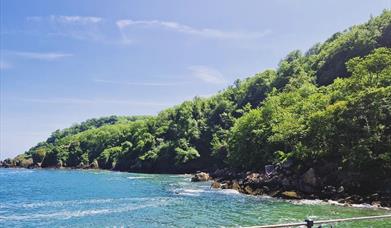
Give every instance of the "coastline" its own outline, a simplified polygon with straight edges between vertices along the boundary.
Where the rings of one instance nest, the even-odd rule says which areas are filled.
[[[244,178],[238,178],[238,176],[243,176],[243,173],[234,173],[225,169],[223,173],[222,170],[216,170],[213,172],[179,173],[163,173],[166,174],[182,174],[191,175],[191,182],[208,181],[211,183],[211,188],[226,190],[233,190],[241,194],[264,197],[267,197],[271,199],[283,200],[298,205],[315,204],[319,205],[323,204],[355,208],[360,208],[377,209],[391,211],[390,200],[388,199],[384,201],[379,200],[375,201],[368,200],[364,200],[366,196],[362,196],[345,193],[346,197],[336,198],[326,197],[314,194],[309,194],[301,192],[298,190],[292,189],[288,191],[284,191],[284,189],[280,189],[272,191],[260,191],[259,188],[252,189],[247,181],[250,176],[254,181],[254,176],[260,176],[260,173],[251,173],[247,172],[248,175]],[[28,167],[16,166],[8,167],[0,166],[0,168],[9,169],[7,168],[18,169],[66,170],[93,170],[115,172],[140,173],[151,174],[164,174],[162,173],[154,173],[131,171],[112,170],[106,169],[86,167],[81,168],[79,167]],[[221,175],[229,173],[236,178],[228,178]],[[269,176],[271,180],[274,176]],[[269,185],[266,185],[261,187],[264,187]]]
[[[295,202],[308,200],[322,202],[341,206],[381,208],[391,210],[391,195],[387,192],[373,191],[375,192],[352,192],[345,190],[343,186],[338,187],[327,185],[323,185],[318,181],[310,181],[321,178],[315,175],[313,169],[311,168],[301,176],[283,174],[282,170],[275,171],[269,175],[264,172],[235,172],[228,169],[217,170],[209,173],[203,172],[196,173],[191,181],[202,181],[209,180],[213,181],[211,187],[219,189],[232,189],[244,194],[253,195],[266,195],[275,198],[279,198]]]

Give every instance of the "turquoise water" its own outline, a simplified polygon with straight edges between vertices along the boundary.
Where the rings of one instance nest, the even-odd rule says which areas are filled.
[[[383,210],[348,208],[330,205],[308,204],[300,205],[265,197],[257,197],[238,194],[231,190],[220,190],[210,189],[210,183],[191,183],[189,175],[156,175],[84,170],[37,170],[15,169],[0,169],[0,227],[233,227],[276,223],[301,221],[305,218],[322,219],[384,214],[388,212]],[[385,221],[359,223],[339,225],[336,227],[391,227],[391,221]]]

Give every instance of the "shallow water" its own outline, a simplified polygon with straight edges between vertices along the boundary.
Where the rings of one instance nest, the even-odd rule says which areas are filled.
[[[264,197],[258,197],[243,195],[231,190],[220,190],[210,189],[210,183],[191,183],[189,175],[157,175],[84,170],[37,170],[15,169],[0,169],[0,227],[233,227],[303,221],[305,218],[324,219],[385,214],[391,211],[362,208],[349,208],[324,204],[300,204]],[[382,220],[367,222],[339,224],[335,227],[391,227],[391,220]]]

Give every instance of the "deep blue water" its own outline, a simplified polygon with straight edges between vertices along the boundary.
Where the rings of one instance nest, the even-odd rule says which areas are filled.
[[[37,170],[15,169],[0,169],[0,227],[233,227],[297,221],[301,221],[305,218],[310,217],[316,219],[336,218],[391,213],[383,210],[349,208],[324,204],[297,204],[265,197],[257,197],[238,194],[231,190],[220,190],[210,189],[210,183],[191,183],[189,175],[157,175],[85,170]],[[343,224],[336,227],[391,227],[391,221],[385,221]]]

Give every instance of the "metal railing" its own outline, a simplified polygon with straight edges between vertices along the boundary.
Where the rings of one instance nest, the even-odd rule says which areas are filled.
[[[322,225],[331,224],[343,222],[361,221],[363,220],[384,219],[391,219],[391,214],[387,215],[371,216],[360,217],[348,218],[337,219],[325,220],[314,221],[310,220],[305,220],[304,222],[294,223],[281,224],[271,225],[254,226],[248,227],[246,228],[276,228],[289,227],[293,227],[304,226],[308,228],[312,228],[315,224]]]

